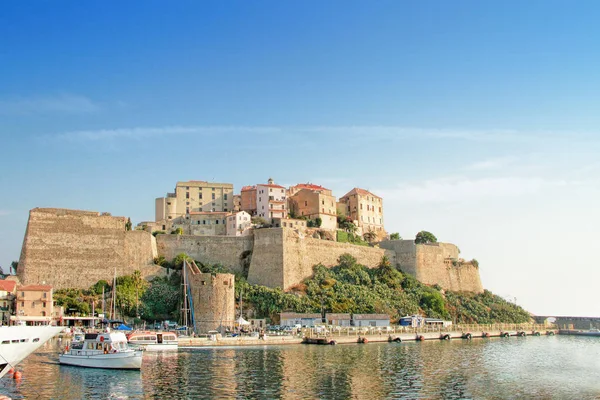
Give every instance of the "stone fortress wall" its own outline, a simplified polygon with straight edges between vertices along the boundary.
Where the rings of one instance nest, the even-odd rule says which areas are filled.
[[[158,235],[156,239],[146,231],[125,231],[126,218],[85,211],[37,208],[31,210],[18,269],[19,278],[23,284],[46,283],[58,288],[74,287],[87,288],[101,279],[111,281],[116,267],[118,275],[130,274],[138,268],[145,278],[166,272],[164,268],[153,265],[153,259],[159,254],[170,260],[180,253],[185,253],[204,264],[220,263],[235,273],[247,274],[249,283],[288,289],[311,276],[313,266],[320,263],[326,266],[337,265],[337,260],[343,253],[349,253],[361,264],[371,268],[376,267],[384,254],[393,263],[425,284],[437,284],[447,290],[478,292],[483,291],[477,265],[458,262],[458,249],[455,245],[444,243],[416,245],[411,240],[384,241],[377,247],[360,246],[308,237],[291,228],[267,228],[254,230],[254,235],[237,237],[215,236]]]
[[[235,275],[226,273],[217,274],[203,273],[189,273],[188,275],[195,315],[195,320],[199,333],[206,333],[214,330],[224,333],[223,328],[235,326]]]
[[[448,243],[415,244],[413,240],[394,240],[381,242],[380,247],[393,251],[397,255],[396,264],[402,271],[414,276],[420,282],[430,285],[436,284],[445,289],[455,291],[463,291],[479,293],[484,291],[477,266],[469,262],[459,262],[459,251],[456,245]]]
[[[157,254],[155,238],[149,232],[139,231],[125,231],[126,217],[115,217],[97,212],[49,208],[36,208],[31,210],[22,247],[17,275],[23,285],[47,283],[57,289],[74,287],[87,289],[101,279],[112,281],[116,269],[117,276],[131,273],[136,269],[141,271],[143,278],[164,274],[164,269],[154,265],[153,259]]]

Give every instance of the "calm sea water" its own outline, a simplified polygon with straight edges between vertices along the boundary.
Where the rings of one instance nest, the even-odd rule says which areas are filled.
[[[304,399],[318,398],[329,399],[512,399],[529,398],[552,399],[587,399],[600,398],[600,338],[560,336],[543,337],[433,341],[417,343],[390,343],[359,345],[317,346],[298,345],[271,347],[200,349],[181,349],[177,352],[145,353],[142,371],[95,370],[57,365],[59,344],[55,341],[49,342],[37,353],[32,355],[19,366],[24,376],[19,382],[9,378],[0,379],[0,393],[16,399],[163,399],[263,398]]]

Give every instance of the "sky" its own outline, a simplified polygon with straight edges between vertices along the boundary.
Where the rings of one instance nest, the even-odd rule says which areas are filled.
[[[597,300],[600,185],[600,118],[598,96],[600,92],[599,3],[595,1],[339,1],[280,1],[143,1],[5,1],[0,4],[0,265],[7,271],[11,261],[18,260],[30,208],[54,207],[92,210],[130,217],[134,223],[154,219],[154,199],[172,191],[177,181],[202,180],[233,183],[236,193],[244,185],[266,182],[269,177],[285,186],[308,181],[330,188],[338,198],[357,186],[383,197],[385,229],[411,240],[419,230],[431,231],[440,241],[458,244],[464,259],[477,258],[484,287],[538,315],[600,316],[600,304]]]

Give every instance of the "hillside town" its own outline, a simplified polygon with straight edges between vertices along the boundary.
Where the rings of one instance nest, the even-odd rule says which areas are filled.
[[[337,229],[344,228],[352,233],[369,241],[381,240],[388,237],[384,227],[383,199],[367,190],[355,187],[337,200],[330,189],[311,183],[300,183],[288,188],[277,184],[270,178],[267,182],[242,187],[239,194],[235,194],[233,184],[202,181],[177,182],[174,192],[167,193],[166,197],[157,198],[155,202],[155,221],[146,221],[138,224],[138,228],[153,232],[169,232],[180,229],[181,234],[203,236],[247,236],[252,226],[288,227],[299,228],[317,228],[334,236]]]

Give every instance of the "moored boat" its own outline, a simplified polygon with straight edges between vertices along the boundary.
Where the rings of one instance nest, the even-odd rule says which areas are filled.
[[[43,325],[45,326],[33,326],[18,325],[14,326],[0,326],[0,377],[4,376],[7,372],[57,334],[63,329],[62,327]]]
[[[129,348],[125,334],[120,332],[109,332],[107,333],[86,333],[83,342],[73,342],[65,348],[64,353],[59,355],[59,361],[61,364],[93,368],[120,369],[141,369],[142,361],[142,351]]]
[[[130,345],[135,348],[139,348],[148,351],[177,350],[178,348],[178,341],[176,333],[172,332],[137,331],[130,334],[127,338]]]

